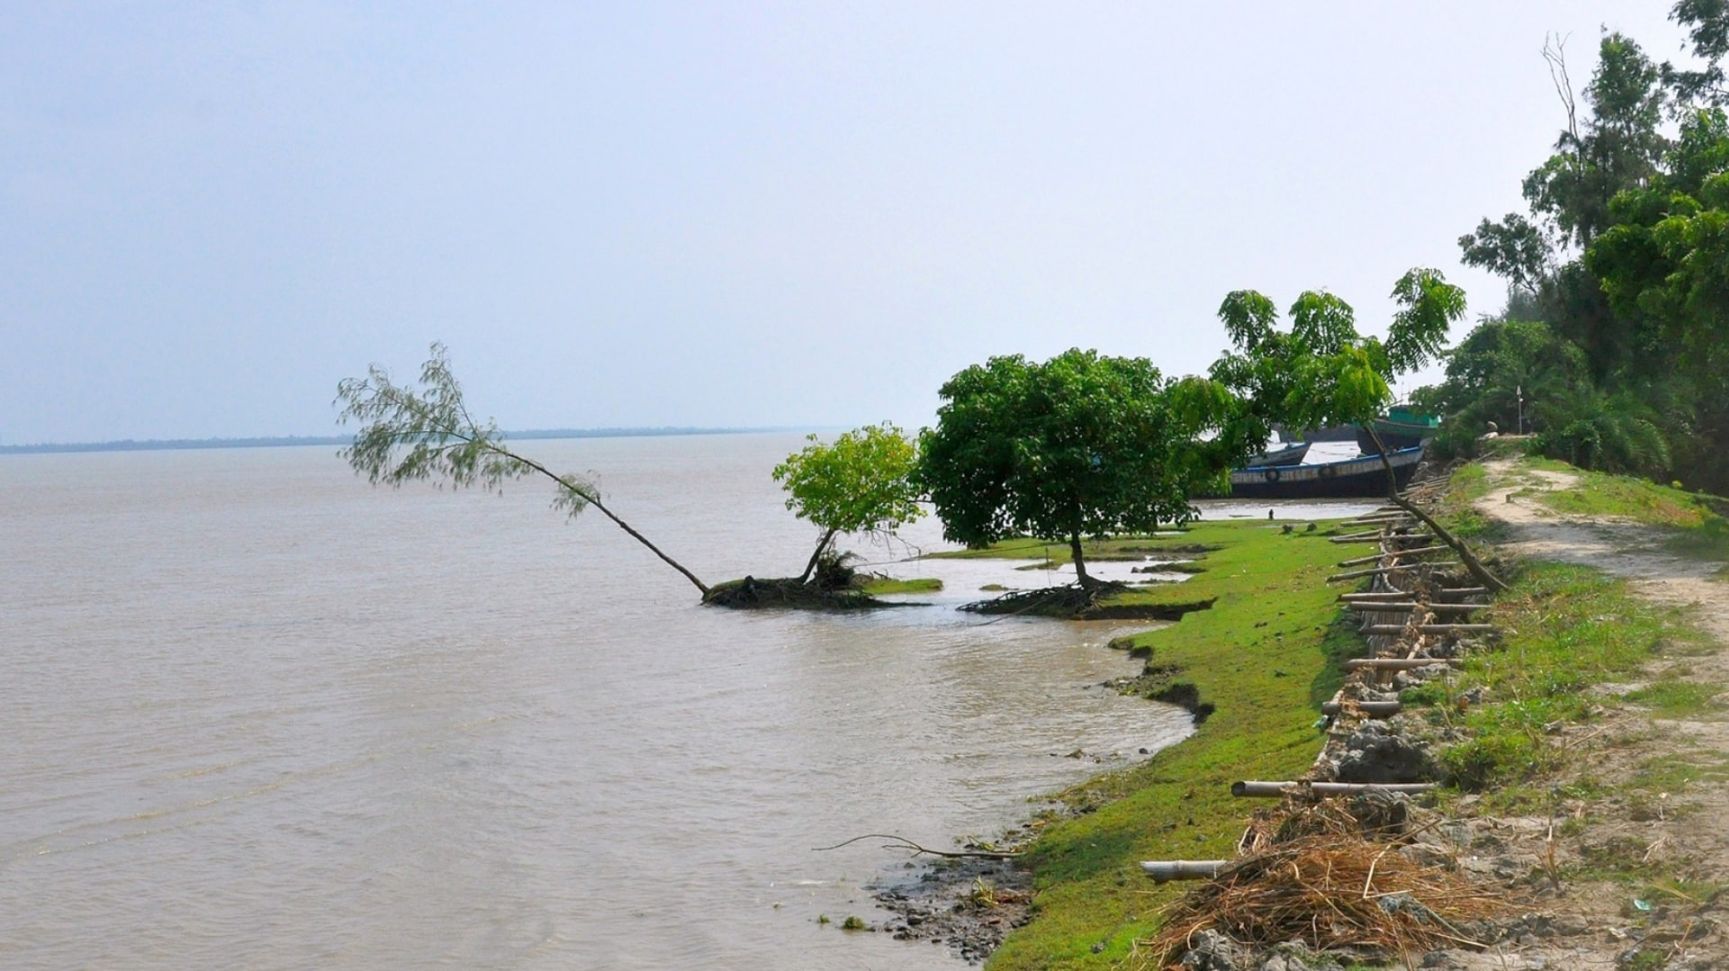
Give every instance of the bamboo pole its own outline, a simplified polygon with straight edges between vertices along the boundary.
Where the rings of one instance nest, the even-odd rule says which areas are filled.
[[[1414,626],[1417,632],[1427,634],[1492,632],[1497,628],[1492,624],[1456,623],[1431,623]],[[1362,628],[1362,633],[1368,635],[1405,633],[1411,627],[1407,625],[1370,625]]]
[[[1211,879],[1229,862],[1225,860],[1174,860],[1170,861],[1145,861],[1140,864],[1143,870],[1156,882],[1162,883],[1173,880]]]
[[[1423,603],[1373,600],[1348,602],[1346,606],[1353,610],[1369,612],[1402,612],[1413,611],[1419,608],[1427,609],[1440,613],[1460,613],[1486,609],[1492,605],[1486,604],[1444,603]]]
[[[1294,790],[1308,789],[1317,795],[1354,795],[1372,792],[1412,793],[1426,792],[1437,787],[1436,783],[1409,783],[1399,784],[1377,783],[1341,783],[1286,781],[1271,782],[1265,781],[1241,781],[1231,784],[1232,795],[1238,797],[1280,797]]]
[[[1402,709],[1401,701],[1357,701],[1353,705],[1367,715],[1378,717],[1384,717],[1398,714]],[[1342,703],[1335,701],[1331,701],[1322,704],[1321,709],[1322,714],[1331,716],[1339,714],[1346,706]]]
[[[1389,556],[1393,557],[1412,556],[1434,552],[1451,551],[1449,547],[1443,545],[1404,550],[1387,550],[1378,554],[1341,561],[1337,565],[1341,567],[1352,566],[1375,561],[1383,557]]]
[[[1394,590],[1381,591],[1349,592],[1340,595],[1338,599],[1347,603],[1389,601],[1397,601],[1411,598],[1416,595],[1412,591]]]
[[[1457,659],[1449,658],[1411,657],[1398,658],[1359,658],[1345,660],[1344,667],[1349,670],[1412,670],[1439,664],[1456,667],[1463,663]]]
[[[1406,564],[1368,569],[1349,571],[1329,576],[1326,582],[1335,582],[1383,574],[1425,566],[1429,567],[1451,565],[1456,565],[1458,561],[1426,561],[1421,563]]]

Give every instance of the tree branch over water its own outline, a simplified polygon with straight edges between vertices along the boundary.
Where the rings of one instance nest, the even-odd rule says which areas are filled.
[[[558,486],[551,504],[573,519],[590,505],[708,595],[710,587],[605,506],[593,481],[575,474],[557,475],[542,464],[508,449],[494,421],[480,424],[470,416],[459,385],[450,368],[443,344],[434,343],[420,373],[419,390],[392,382],[385,368],[371,364],[366,377],[341,380],[334,403],[339,406],[338,424],[360,424],[352,443],[338,453],[374,486],[382,483],[397,487],[411,481],[448,482],[458,488],[479,486],[490,491],[499,489],[505,481],[541,474]]]

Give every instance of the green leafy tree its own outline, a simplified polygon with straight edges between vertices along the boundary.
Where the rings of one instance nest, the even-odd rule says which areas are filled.
[[[1074,348],[1040,364],[1018,355],[997,357],[959,372],[942,386],[937,425],[922,433],[917,478],[943,520],[945,537],[975,547],[1022,534],[1069,544],[1081,588],[1094,591],[1100,583],[1088,574],[1082,540],[1124,532],[1141,532],[1191,519],[1190,491],[1209,476],[1208,463],[1192,449],[1196,428],[1212,420],[1220,399],[1199,387],[1180,395],[1147,359],[1106,356]]]
[[[1718,106],[1729,103],[1729,90],[1726,86],[1721,60],[1729,51],[1729,3],[1724,0],[1677,0],[1668,17],[1687,31],[1693,54],[1706,62],[1702,68],[1678,68],[1667,61],[1661,66],[1664,79],[1680,101]]]
[[[413,481],[435,481],[461,487],[499,488],[505,481],[538,475],[555,483],[552,505],[573,519],[588,507],[594,508],[707,595],[709,586],[616,515],[604,502],[594,482],[574,474],[556,474],[536,461],[510,449],[493,421],[479,423],[470,416],[459,385],[450,368],[444,346],[434,342],[419,375],[419,388],[395,383],[385,369],[374,363],[365,377],[344,379],[337,387],[338,422],[360,424],[352,444],[340,453],[356,472],[375,484],[401,485]]]
[[[1447,417],[1438,439],[1446,454],[1473,454],[1476,439],[1491,422],[1508,434],[1528,428],[1541,432],[1552,412],[1538,412],[1534,404],[1561,400],[1573,388],[1591,385],[1583,350],[1556,335],[1546,323],[1520,320],[1491,320],[1482,322],[1446,354],[1446,378],[1441,384],[1418,390],[1412,400],[1424,408]]]
[[[1273,423],[1304,427],[1372,422],[1392,401],[1391,382],[1399,375],[1419,368],[1439,356],[1452,323],[1464,315],[1464,293],[1434,269],[1414,268],[1399,279],[1391,292],[1398,307],[1385,340],[1358,334],[1352,307],[1335,295],[1321,291],[1304,292],[1290,307],[1291,330],[1277,330],[1277,312],[1271,300],[1256,291],[1233,291],[1222,303],[1218,314],[1234,347],[1212,365],[1211,378],[1231,391],[1242,403],[1239,421],[1252,427],[1240,440],[1246,448],[1262,448]]]
[[[1510,213],[1498,221],[1483,220],[1475,231],[1459,238],[1464,262],[1501,275],[1516,289],[1536,298],[1537,310],[1521,316],[1542,320],[1586,351],[1595,380],[1606,380],[1626,364],[1635,347],[1634,322],[1611,310],[1593,275],[1575,256],[1615,223],[1611,203],[1620,192],[1645,185],[1658,172],[1670,144],[1663,131],[1664,108],[1669,103],[1662,72],[1630,38],[1610,32],[1599,41],[1597,66],[1577,103],[1562,46],[1546,46],[1544,51],[1567,121],[1557,137],[1552,155],[1526,176],[1521,187],[1530,215]]]
[[[886,422],[849,431],[825,444],[815,434],[807,437],[808,444],[773,469],[773,477],[788,492],[786,507],[823,530],[816,547],[798,581],[808,583],[823,555],[838,533],[891,533],[923,514],[910,481],[917,455],[915,443],[896,425]]]
[[[1662,175],[1617,197],[1612,208],[1617,222],[1585,253],[1584,263],[1598,278],[1613,310],[1636,327],[1635,350],[1619,382],[1601,384],[1596,395],[1580,396],[1580,439],[1570,443],[1551,438],[1558,454],[1577,454],[1621,468],[1645,468],[1648,474],[1665,477],[1652,463],[1663,453],[1692,480],[1716,489],[1729,485],[1729,265],[1729,118],[1721,108],[1706,108],[1687,115]],[[1648,433],[1647,423],[1665,440],[1665,449],[1637,445]],[[1589,447],[1588,427],[1596,430],[1605,448]],[[1639,433],[1630,437],[1610,433],[1615,424]],[[1604,424],[1607,415],[1620,415],[1621,421]]]
[[[1392,403],[1392,382],[1400,375],[1424,366],[1440,354],[1451,326],[1465,311],[1464,293],[1432,268],[1413,268],[1396,282],[1391,295],[1398,306],[1384,339],[1358,334],[1351,305],[1334,295],[1313,290],[1300,295],[1290,308],[1291,330],[1280,332],[1271,300],[1253,291],[1238,291],[1226,296],[1219,313],[1234,347],[1212,367],[1212,381],[1232,391],[1241,403],[1236,421],[1254,429],[1239,440],[1252,441],[1262,426],[1278,421],[1300,428],[1342,423],[1362,425],[1380,444],[1372,422]],[[1395,475],[1384,445],[1379,454],[1387,476],[1388,498],[1428,524],[1437,537],[1456,550],[1473,574],[1490,587],[1505,588],[1460,540],[1397,494]]]

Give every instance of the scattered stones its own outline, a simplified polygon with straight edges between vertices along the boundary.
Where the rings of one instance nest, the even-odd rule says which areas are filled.
[[[1354,728],[1344,743],[1344,751],[1336,760],[1336,777],[1340,782],[1361,783],[1401,783],[1423,781],[1435,777],[1435,766],[1432,758],[1424,745],[1397,732],[1388,724],[1377,721],[1366,721]]]

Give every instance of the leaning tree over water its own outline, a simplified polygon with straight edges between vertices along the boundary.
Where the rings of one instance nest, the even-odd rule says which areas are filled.
[[[606,506],[595,483],[579,474],[556,474],[538,462],[509,449],[494,422],[479,423],[471,417],[441,343],[434,343],[419,375],[419,388],[393,382],[386,370],[374,363],[365,377],[341,380],[335,403],[340,407],[338,422],[360,424],[352,444],[340,452],[354,470],[375,485],[382,483],[398,487],[407,482],[435,480],[459,487],[499,488],[503,482],[540,474],[557,485],[551,504],[572,519],[591,506],[678,572],[707,597],[710,587]]]

